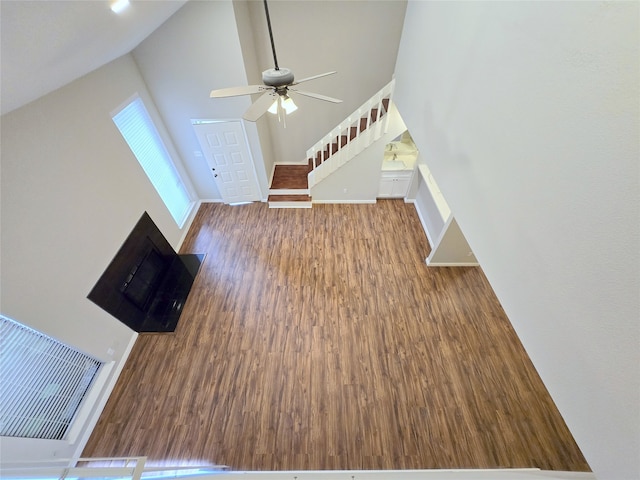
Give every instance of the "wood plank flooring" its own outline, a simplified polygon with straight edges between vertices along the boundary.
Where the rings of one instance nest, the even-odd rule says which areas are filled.
[[[429,268],[423,263],[430,249],[413,206],[400,200],[385,200],[373,205],[316,205],[311,209],[270,209],[263,203],[232,207],[219,204],[203,204],[181,251],[207,254],[175,334],[141,334],[85,450],[84,456],[147,455],[151,461],[205,461],[248,470],[467,468],[526,467],[562,470],[588,470],[587,464],[527,356],[480,268]]]

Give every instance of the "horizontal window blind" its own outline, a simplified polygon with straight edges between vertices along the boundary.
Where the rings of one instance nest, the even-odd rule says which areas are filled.
[[[42,333],[38,332],[0,314],[0,436],[48,439],[64,439],[84,396],[98,373],[102,363]]]
[[[191,204],[191,200],[186,188],[176,169],[168,152],[141,99],[138,97],[125,107],[112,118],[114,122],[158,193],[167,207],[177,224],[181,226],[185,219]]]

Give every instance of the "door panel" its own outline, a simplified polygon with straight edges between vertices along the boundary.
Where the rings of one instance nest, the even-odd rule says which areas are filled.
[[[240,121],[222,122],[195,122],[193,126],[205,157],[211,169],[212,174],[225,203],[236,203],[260,200],[260,192],[254,167],[245,138],[243,127]]]

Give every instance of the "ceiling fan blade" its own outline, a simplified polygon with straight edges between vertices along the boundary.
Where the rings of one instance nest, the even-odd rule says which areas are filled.
[[[273,91],[267,91],[253,103],[249,109],[245,113],[242,117],[246,120],[255,122],[265,113],[277,98],[277,94]]]
[[[304,78],[295,82],[291,84],[293,85],[297,85],[297,84],[312,80],[319,78],[337,73],[337,71],[330,71],[332,72],[328,72],[309,77]]]
[[[289,91],[291,91],[301,95],[317,99],[334,103],[342,103],[342,100],[315,93],[297,90],[293,89],[289,89]]]
[[[263,92],[269,88],[262,85],[250,85],[248,86],[242,86],[234,87],[212,90],[210,94],[210,98],[219,98],[255,94]]]

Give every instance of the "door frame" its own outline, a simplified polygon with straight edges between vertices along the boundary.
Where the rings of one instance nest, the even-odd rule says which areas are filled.
[[[246,147],[250,164],[251,162],[254,178],[256,183],[259,196],[259,201],[264,202],[264,193],[262,190],[255,163],[255,160],[250,145],[243,118],[216,119],[208,118],[192,118],[190,121],[193,129],[196,125],[219,123],[229,123],[236,122],[240,123],[244,140]],[[214,180],[214,182],[223,202],[226,204],[231,204],[225,200],[223,191]],[[209,163],[205,155],[205,152],[201,152],[209,169]],[[200,151],[201,147],[199,140],[196,137],[196,141]]]

